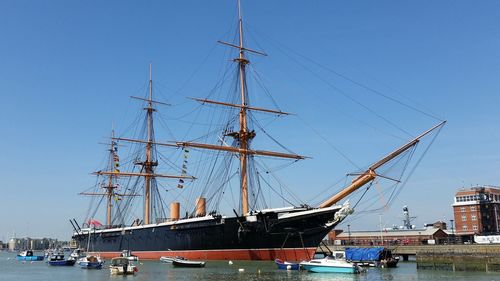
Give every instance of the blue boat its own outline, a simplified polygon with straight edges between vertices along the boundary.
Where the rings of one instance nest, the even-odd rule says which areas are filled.
[[[73,266],[76,262],[76,260],[71,258],[72,259],[66,259],[64,258],[64,254],[54,254],[49,257],[47,262],[48,262],[49,265],[54,266]]]
[[[352,274],[361,272],[360,268],[357,264],[349,262],[345,260],[344,252],[335,252],[330,255],[324,258],[320,259],[313,259],[309,261],[306,261],[299,263],[302,268],[311,272],[322,273],[348,273]]]
[[[83,269],[102,269],[102,267],[104,263],[104,261],[99,258],[101,257],[90,255],[87,256],[82,258],[78,260],[78,265]]]
[[[42,261],[44,260],[44,256],[41,256],[33,255],[33,251],[29,250],[22,252],[16,256],[16,259],[20,261]]]
[[[299,270],[300,268],[300,267],[299,263],[293,263],[281,260],[282,259],[275,259],[275,262],[278,267],[278,269],[283,270]]]

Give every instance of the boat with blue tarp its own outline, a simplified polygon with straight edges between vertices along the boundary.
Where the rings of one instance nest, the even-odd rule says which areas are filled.
[[[399,261],[399,257],[395,257],[389,249],[382,247],[363,247],[357,248],[345,248],[345,254],[346,260],[356,263],[361,266],[389,267],[396,267]]]

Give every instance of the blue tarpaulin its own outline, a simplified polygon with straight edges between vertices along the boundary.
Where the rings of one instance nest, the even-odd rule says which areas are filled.
[[[380,253],[385,249],[382,247],[376,247],[374,248],[346,248],[345,251],[345,255],[347,260],[354,261],[379,261],[380,259]]]

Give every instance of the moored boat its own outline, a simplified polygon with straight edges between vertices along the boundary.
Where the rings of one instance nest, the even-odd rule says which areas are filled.
[[[387,267],[396,267],[399,261],[399,257],[395,257],[389,249],[382,247],[358,247],[354,248],[346,248],[345,253],[346,259],[351,262],[354,262],[361,266]]]
[[[58,253],[56,254],[54,254],[49,257],[47,263],[52,266],[72,266],[76,263],[76,259],[71,258],[65,259],[64,254]]]
[[[161,258],[160,256],[160,261],[164,263],[171,263],[175,260],[185,260],[185,258],[180,256],[171,257],[167,256],[162,256]]]
[[[122,257],[116,257],[111,260],[110,269],[111,276],[112,275],[133,275],[137,273],[138,272],[138,268],[133,264],[133,262],[126,258]]]
[[[78,261],[78,265],[83,269],[101,269],[104,263],[104,259],[103,261],[99,256],[90,255],[88,255],[84,257],[79,259]]]
[[[300,264],[298,263],[294,263],[286,261],[284,261],[280,259],[275,259],[275,262],[278,268],[278,269],[285,270],[299,270],[300,268]]]
[[[78,260],[85,257],[86,255],[82,249],[78,248],[76,249],[74,249],[70,255],[70,258],[77,260]]]
[[[173,261],[172,259],[172,264],[177,267],[196,267],[200,268],[205,266],[206,263],[203,261],[196,261],[184,259],[174,259]]]
[[[139,259],[135,254],[134,256],[130,250],[123,250],[121,254],[120,253],[120,257],[122,257],[126,258],[130,261],[138,261]]]
[[[311,272],[320,273],[360,273],[361,271],[360,267],[356,264],[345,260],[344,252],[334,252],[333,254],[321,259],[313,259],[309,261],[304,261],[299,264],[302,268]]]
[[[22,261],[42,261],[44,260],[44,256],[34,255],[34,252],[31,250],[25,250],[27,251],[23,251],[16,256],[16,259]]]

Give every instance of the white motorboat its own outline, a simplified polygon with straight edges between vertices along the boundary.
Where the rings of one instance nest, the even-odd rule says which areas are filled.
[[[337,252],[333,252],[332,255],[327,256],[321,259],[313,259],[309,261],[304,261],[300,263],[301,267],[311,272],[324,273],[361,273],[361,268],[357,264],[346,261],[345,258],[344,252],[339,251]]]
[[[128,259],[124,257],[116,257],[111,260],[110,271],[111,275],[133,275],[138,272],[138,268]]]

